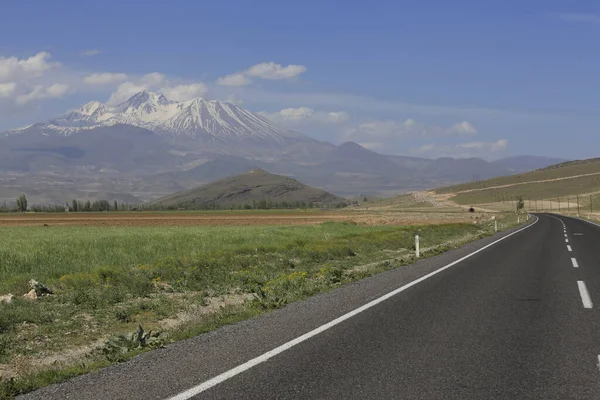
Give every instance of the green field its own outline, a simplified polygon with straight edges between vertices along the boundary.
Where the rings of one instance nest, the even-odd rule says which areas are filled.
[[[11,292],[17,295],[11,304],[0,304],[0,400],[137,354],[144,349],[122,335],[134,331],[140,323],[145,329],[165,330],[163,321],[190,314],[194,317],[166,330],[160,344],[187,337],[279,307],[291,302],[379,272],[414,262],[414,235],[419,233],[424,257],[431,256],[492,233],[490,221],[480,224],[455,224],[403,227],[399,226],[372,226],[330,222],[314,226],[280,226],[136,228],[36,227],[0,228],[0,276],[0,295]],[[27,282],[33,278],[46,284],[56,293],[32,302],[20,296],[29,290]],[[44,363],[52,354],[81,354],[60,362]],[[516,215],[507,213],[500,223],[501,229],[516,225]],[[12,371],[17,379],[3,381],[1,371]],[[223,302],[228,296],[246,300],[233,304]],[[96,349],[91,345],[99,341],[105,344]],[[210,304],[222,304],[208,313]]]
[[[440,188],[435,190],[438,194],[449,193],[453,193],[473,189],[484,189],[489,187],[505,185],[512,185],[527,182],[570,177],[580,175],[600,173],[600,159],[590,159],[581,161],[565,163],[534,171],[522,174],[505,176],[482,181],[474,182]],[[591,176],[587,182],[597,182],[591,187],[600,187],[596,179],[599,175],[595,176]],[[516,187],[514,191],[518,191],[520,187]],[[556,183],[565,182],[569,181],[559,181]],[[501,188],[504,190],[509,188]]]

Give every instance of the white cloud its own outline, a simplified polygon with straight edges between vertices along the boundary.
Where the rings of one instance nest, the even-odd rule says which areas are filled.
[[[556,16],[555,17],[563,20],[569,22],[597,23],[600,23],[600,15],[596,14],[588,13],[557,13],[552,15]]]
[[[244,102],[236,97],[236,96],[231,94],[231,95],[226,96],[223,101],[239,106],[243,104]]]
[[[337,112],[328,112],[326,115],[326,119],[328,122],[335,123],[342,123],[348,121],[350,118],[349,114],[343,111],[339,111]]]
[[[68,93],[70,87],[65,84],[54,84],[48,86],[38,85],[34,86],[28,93],[21,94],[16,97],[16,102],[19,106],[33,101],[40,100],[48,98],[56,98],[61,97]]]
[[[251,80],[243,73],[236,73],[227,75],[218,79],[217,82],[218,85],[227,86],[242,86],[250,84]]]
[[[90,49],[82,52],[81,53],[82,56],[92,56],[97,55],[101,53],[102,53],[102,51],[98,49]]]
[[[121,103],[125,101],[135,94],[148,89],[147,85],[127,81],[119,85],[115,92],[112,93],[107,102],[107,104],[112,105],[116,105]]]
[[[160,90],[168,99],[176,101],[185,101],[190,100],[197,97],[202,97],[209,91],[206,85],[202,83],[194,83],[196,84],[182,85],[178,85],[174,87],[165,87]]]
[[[501,139],[493,142],[475,142],[463,143],[452,145],[445,145],[429,144],[421,146],[410,151],[414,155],[433,157],[448,157],[461,158],[478,157],[487,158],[494,154],[500,153],[506,150],[508,146],[508,141],[505,139]]]
[[[122,82],[128,79],[127,75],[123,73],[94,73],[84,77],[83,82],[87,84],[94,85],[107,85]]]
[[[491,151],[498,151],[505,150],[508,144],[508,140],[502,139],[495,142],[473,142],[460,144],[456,145],[457,148],[472,149],[484,150]]]
[[[273,113],[264,113],[265,116],[270,117],[270,119],[277,120],[280,122],[297,122],[311,118],[315,113],[313,109],[305,107],[301,107],[297,108],[292,108],[282,109],[281,111]]]
[[[141,83],[150,87],[151,87],[162,84],[164,82],[165,82],[166,77],[164,74],[156,72],[152,72],[154,73],[149,73],[143,76],[140,80]]]
[[[16,87],[16,83],[14,82],[10,82],[8,83],[1,83],[0,86],[0,97],[10,97],[14,94]]]
[[[251,84],[252,80],[248,77],[252,77],[269,80],[289,80],[295,78],[304,73],[308,69],[302,65],[290,65],[284,67],[283,65],[272,62],[264,62],[255,65],[242,72],[238,72],[219,78],[216,83],[222,86],[245,86]]]
[[[8,58],[0,57],[0,82],[13,81],[21,81],[40,77],[47,71],[54,68],[60,67],[60,63],[56,62],[50,62],[51,55],[47,52],[40,52],[26,59],[19,59],[16,57],[10,57]]]
[[[64,84],[59,84],[57,83],[46,87],[45,91],[47,95],[47,97],[54,98],[61,97],[65,95],[69,90],[70,88],[68,85]]]
[[[257,77],[270,80],[281,80],[294,78],[306,72],[307,68],[302,65],[289,65],[284,68],[281,64],[277,64],[273,62],[260,63],[249,68],[246,72],[247,76]]]
[[[242,88],[229,88],[236,96],[247,103],[278,104],[288,107],[297,107],[309,105],[315,108],[340,108],[353,113],[358,112],[365,114],[373,113],[394,115],[401,114],[415,115],[442,116],[457,118],[504,118],[533,120],[545,122],[549,119],[556,118],[556,114],[528,113],[510,110],[478,107],[466,107],[458,106],[417,104],[399,101],[384,100],[374,97],[360,95],[317,92],[292,92],[268,91],[253,87],[244,87]]]
[[[378,141],[382,139],[404,139],[414,137],[437,137],[455,135],[473,135],[477,133],[475,127],[467,121],[462,122],[449,127],[422,124],[417,122],[414,119],[410,118],[404,121],[388,120],[375,120],[362,123],[355,127],[349,128],[342,132],[341,139],[346,141],[350,140],[358,142],[365,141],[369,142],[374,139]]]
[[[142,76],[137,79],[131,80],[121,83],[111,95],[107,103],[111,105],[119,104],[125,101],[135,94],[145,90],[159,92],[165,95],[168,99],[178,101],[184,101],[203,96],[208,92],[208,88],[205,84],[200,82],[187,84],[172,84],[163,73],[154,72]]]
[[[308,107],[300,107],[298,108],[286,108],[274,113],[264,112],[260,112],[260,114],[277,123],[289,128],[294,128],[302,125],[317,124],[337,124],[345,122],[351,117],[345,111],[327,112],[320,112]]]
[[[473,125],[469,122],[467,121],[463,121],[463,122],[456,124],[452,127],[450,131],[453,133],[460,134],[474,135],[478,132],[477,131]]]

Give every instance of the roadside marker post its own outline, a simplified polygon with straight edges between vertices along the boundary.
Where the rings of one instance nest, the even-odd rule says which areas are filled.
[[[495,232],[498,232],[498,227],[497,220],[493,221],[495,222]]]
[[[416,235],[415,238],[415,250],[416,258],[419,258],[420,256],[420,239],[418,235]]]

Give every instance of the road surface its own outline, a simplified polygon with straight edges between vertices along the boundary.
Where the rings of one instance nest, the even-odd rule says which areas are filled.
[[[289,306],[275,312],[143,355],[130,362],[49,387],[22,397],[28,399],[369,399],[600,399],[600,227],[572,218],[542,214],[526,227],[484,239],[443,255],[373,277]]]

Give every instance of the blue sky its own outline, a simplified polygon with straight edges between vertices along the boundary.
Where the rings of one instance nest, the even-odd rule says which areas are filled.
[[[253,111],[262,112],[282,125],[337,144],[350,139],[380,152],[431,157],[444,156],[476,156],[493,159],[522,153],[570,158],[599,157],[600,90],[598,41],[600,32],[600,6],[594,1],[504,1],[500,2],[464,1],[262,1],[63,1],[59,2],[8,0],[0,3],[0,119],[0,131],[51,118],[91,100],[118,101],[140,88],[165,92],[179,101],[196,96],[236,102]]]

